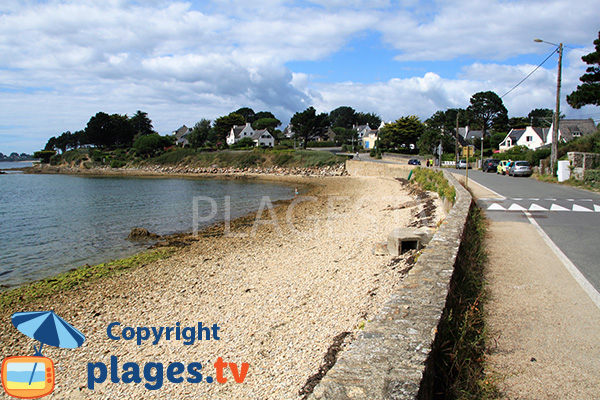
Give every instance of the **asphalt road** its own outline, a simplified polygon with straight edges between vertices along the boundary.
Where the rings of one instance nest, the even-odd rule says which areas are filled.
[[[486,211],[489,218],[499,221],[528,221],[526,213],[535,220],[542,229],[591,284],[600,293],[600,194],[563,185],[540,182],[531,178],[501,176],[494,173],[486,173],[476,170],[469,170],[468,178],[498,193],[498,197],[478,200],[480,207]],[[452,170],[462,175],[466,174],[464,170]],[[526,242],[521,246],[527,246]]]

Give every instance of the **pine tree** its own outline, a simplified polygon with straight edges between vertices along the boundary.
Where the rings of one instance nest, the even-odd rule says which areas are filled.
[[[587,69],[585,74],[580,77],[580,81],[584,83],[578,86],[577,89],[567,96],[567,102],[574,108],[578,109],[585,105],[593,105],[600,106],[600,31],[598,34],[598,39],[594,40],[595,51],[582,57],[583,61],[590,65]]]

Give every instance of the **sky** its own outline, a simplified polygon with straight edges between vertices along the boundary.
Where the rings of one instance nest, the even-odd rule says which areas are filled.
[[[314,105],[318,112],[329,112],[342,105],[377,114],[386,122],[414,114],[424,120],[440,109],[468,107],[471,96],[479,91],[493,91],[501,97],[511,117],[525,116],[533,109],[555,107],[558,55],[554,54],[527,80],[511,92],[506,94],[550,55],[557,46],[532,41],[536,38],[565,45],[562,76],[561,111],[568,118],[592,118],[600,124],[600,107],[587,106],[575,111],[564,100],[577,86],[587,66],[580,58],[594,50],[593,41],[598,37],[600,0],[427,0],[207,0],[203,1],[131,0],[2,0],[0,4],[0,153],[31,153],[44,147],[49,137],[84,129],[90,118],[99,112],[133,115],[138,109],[147,113],[158,133],[168,134],[185,124],[190,127],[203,118],[214,119],[243,107],[273,112],[285,128],[293,114]]]

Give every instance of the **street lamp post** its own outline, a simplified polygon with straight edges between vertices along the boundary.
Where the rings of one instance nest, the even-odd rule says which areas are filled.
[[[481,142],[481,168],[483,171],[483,135],[482,133]]]
[[[556,97],[555,112],[553,118],[552,143],[551,146],[551,167],[552,175],[556,174],[555,167],[557,160],[557,154],[558,136],[559,126],[560,104],[561,77],[562,69],[563,43],[557,44],[549,42],[539,39],[534,39],[535,42],[540,43],[546,43],[552,45],[557,46],[557,51],[559,55],[558,62],[557,87],[556,93]]]

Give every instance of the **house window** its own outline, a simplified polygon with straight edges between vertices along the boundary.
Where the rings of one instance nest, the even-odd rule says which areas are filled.
[[[507,146],[511,146],[512,144],[511,145],[511,140],[509,139],[507,139],[506,144]]]
[[[582,136],[581,132],[573,132],[573,137],[580,137]]]
[[[533,137],[531,136],[527,136],[526,139],[527,142],[531,142],[533,141]]]

